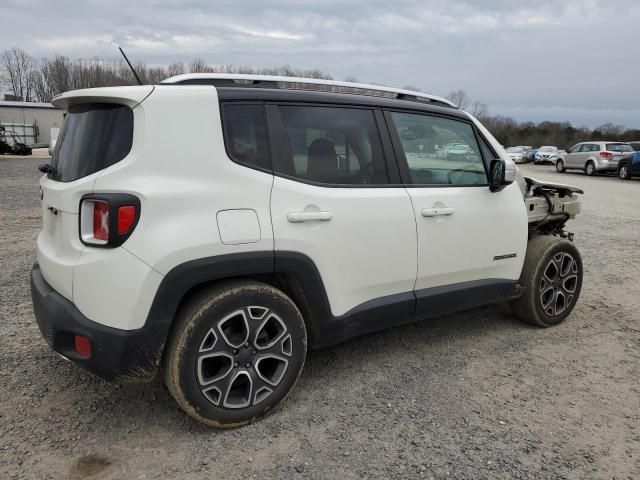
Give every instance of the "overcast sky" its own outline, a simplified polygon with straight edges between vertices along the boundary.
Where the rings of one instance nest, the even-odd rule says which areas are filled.
[[[69,0],[46,1],[0,0],[0,51],[15,45],[24,48],[36,58],[61,54],[73,57],[117,57],[116,45],[121,45],[132,59],[159,65],[201,57],[211,63],[262,67],[286,65],[302,69],[319,68],[341,81],[350,75],[363,82],[373,82],[400,87],[409,84],[442,96],[455,89],[464,88],[472,98],[489,104],[490,113],[511,116],[519,120],[569,120],[576,126],[595,126],[610,122],[640,129],[640,0],[531,0],[526,2],[503,0],[371,0],[356,2],[329,0],[282,0],[278,1],[242,0],[73,1]]]

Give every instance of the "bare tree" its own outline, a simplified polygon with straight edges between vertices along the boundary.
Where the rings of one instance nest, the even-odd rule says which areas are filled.
[[[34,78],[35,62],[32,57],[23,50],[16,47],[4,51],[0,57],[0,67],[3,69],[0,72],[0,79],[5,86],[10,90],[12,94],[26,101],[33,101],[32,97],[35,77]]]
[[[459,90],[450,92],[445,98],[450,101],[459,108],[465,110],[470,104],[470,100],[467,94],[464,90],[460,89]]]
[[[488,113],[488,106],[484,103],[477,101],[475,101],[471,106],[471,114],[477,118],[480,119],[487,117]]]
[[[57,94],[68,90],[107,86],[133,85],[137,83],[128,65],[122,60],[93,58],[89,59],[71,59],[65,56],[56,55],[53,59],[42,59],[38,65],[31,59],[31,72],[27,79],[31,88],[29,95],[23,94],[23,98],[34,99],[48,102]],[[215,72],[239,74],[260,74],[294,76],[312,78],[332,79],[332,77],[318,69],[310,70],[302,70],[294,69],[287,65],[271,68],[259,68],[231,65],[208,65],[204,59],[198,57],[188,64],[188,70],[192,72]],[[177,75],[185,72],[185,65],[181,62],[172,63],[168,67],[160,66],[150,66],[143,62],[136,62],[134,67],[143,83],[155,84],[170,76]],[[0,57],[0,68],[7,63],[6,57],[11,60],[11,67],[15,63],[12,56],[7,56],[13,51],[6,51],[4,57]],[[19,94],[21,90],[14,90],[10,85],[11,89]],[[0,73],[6,70],[6,66]],[[12,72],[16,69],[8,69]]]
[[[604,135],[619,135],[625,131],[625,127],[621,125],[616,125],[610,122],[603,125],[599,126],[595,129]]]
[[[212,69],[208,66],[205,60],[201,58],[194,58],[189,64],[189,73],[200,73],[211,72]]]
[[[168,77],[177,75],[186,73],[185,72],[185,68],[183,63],[181,62],[175,62],[170,64],[167,68],[166,74]]]

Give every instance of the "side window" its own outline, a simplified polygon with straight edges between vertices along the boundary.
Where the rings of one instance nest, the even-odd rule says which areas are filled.
[[[481,138],[480,141],[480,145],[483,156],[488,165],[492,160],[500,158],[497,154],[496,154],[485,140]]]
[[[576,153],[580,152],[583,145],[579,144],[577,144],[570,149],[568,153]]]
[[[596,152],[600,151],[600,145],[596,144],[592,144],[594,145],[591,145],[591,151]]]
[[[267,142],[266,124],[262,105],[252,104],[238,104],[228,103],[222,105],[222,113],[224,136],[227,152],[231,159],[239,163],[255,167],[270,169],[270,165]]]
[[[408,166],[412,184],[449,185],[487,185],[487,178],[481,153],[472,126],[467,123],[451,119],[420,114],[391,112],[392,121],[398,135]],[[487,160],[495,156],[491,152]]]
[[[274,166],[275,172],[309,181],[335,185],[351,185],[382,184],[388,183],[388,178],[385,161],[375,119],[372,110],[337,107],[303,106],[280,106],[278,107],[290,151],[289,158],[278,158]]]

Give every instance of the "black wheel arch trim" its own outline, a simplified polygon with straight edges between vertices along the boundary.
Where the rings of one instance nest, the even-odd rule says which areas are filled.
[[[143,327],[136,330],[122,330],[104,326],[82,316],[71,302],[66,301],[43,280],[36,263],[32,277],[32,294],[37,318],[57,322],[62,330],[87,335],[108,347],[104,351],[118,352],[117,358],[112,354],[106,364],[85,361],[73,357],[68,349],[61,353],[107,380],[123,382],[145,382],[154,378],[161,364],[165,345],[180,305],[192,289],[214,281],[242,277],[271,282],[282,277],[282,285],[273,285],[284,289],[301,311],[308,329],[309,348],[318,348],[342,342],[352,337],[420,320],[513,298],[517,291],[517,280],[487,279],[390,295],[368,301],[339,316],[333,316],[321,276],[314,262],[304,254],[285,251],[259,251],[228,254],[193,260],[176,266],[167,273],[158,288]],[[63,309],[48,307],[48,312],[38,314],[43,302],[42,298],[55,298],[56,302],[65,304]],[[55,351],[61,351],[53,345]]]
[[[190,261],[175,267],[165,276],[155,296],[145,326],[152,325],[154,334],[162,337],[157,343],[163,347],[178,308],[184,297],[194,288],[213,281],[237,277],[253,277],[259,280],[261,275],[283,277],[282,285],[275,284],[291,296],[303,315],[308,331],[310,348],[319,348],[341,342],[355,336],[422,319],[509,299],[516,295],[518,281],[501,279],[486,279],[390,295],[368,301],[339,316],[332,315],[329,301],[321,275],[312,259],[301,253],[288,251],[235,253]]]

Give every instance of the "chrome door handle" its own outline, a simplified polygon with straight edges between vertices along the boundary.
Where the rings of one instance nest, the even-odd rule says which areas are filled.
[[[287,220],[292,223],[299,223],[309,221],[328,221],[332,219],[332,213],[327,211],[302,211],[300,212],[289,212],[287,215]]]
[[[421,215],[424,217],[449,216],[452,215],[455,211],[453,207],[434,207],[432,208],[423,208],[421,211]]]

